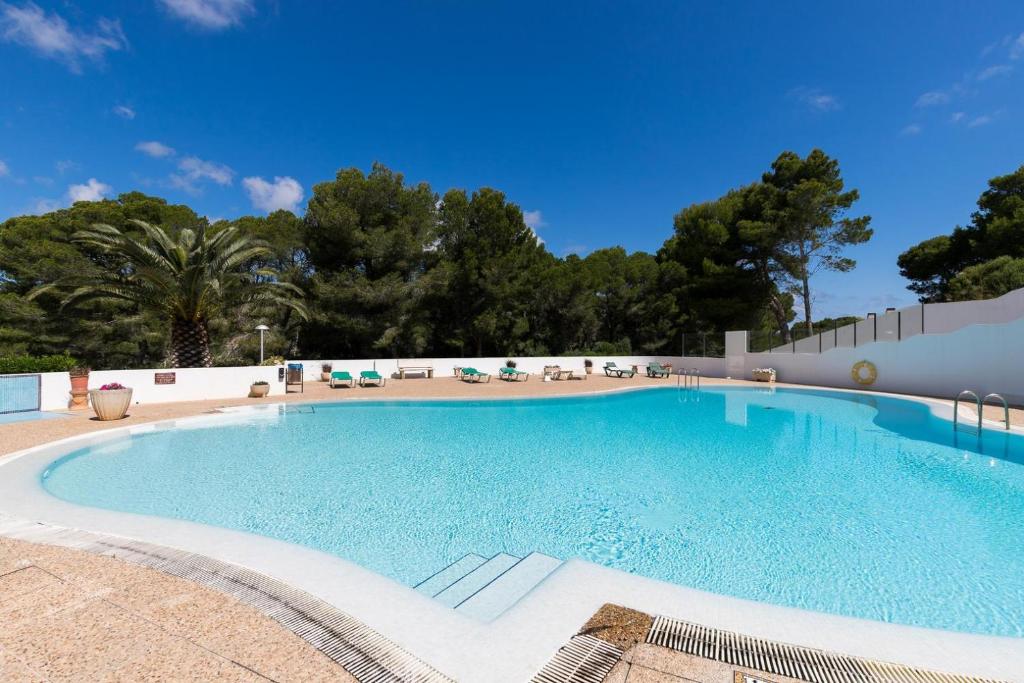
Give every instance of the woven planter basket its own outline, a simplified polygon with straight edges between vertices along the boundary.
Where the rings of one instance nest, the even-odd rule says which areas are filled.
[[[131,388],[114,390],[89,390],[90,401],[97,417],[102,421],[117,420],[124,417],[130,405],[133,392]]]

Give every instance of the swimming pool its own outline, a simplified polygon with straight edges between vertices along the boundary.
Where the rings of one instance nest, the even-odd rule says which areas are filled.
[[[258,412],[219,426],[157,430],[75,452],[53,463],[42,478],[49,493],[77,504],[188,520],[247,531],[314,547],[412,585],[468,553],[523,555],[534,550],[565,559],[574,557],[690,587],[772,603],[896,623],[1018,637],[1024,628],[1024,439],[998,432],[954,435],[949,422],[933,417],[926,404],[883,396],[824,391],[714,387],[697,391],[666,388],[581,398],[464,402],[345,402]]]

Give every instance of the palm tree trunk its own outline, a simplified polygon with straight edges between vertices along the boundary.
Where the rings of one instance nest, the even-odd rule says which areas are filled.
[[[212,367],[212,356],[210,351],[209,334],[205,320],[173,320],[171,328],[171,354],[169,360],[171,367]]]

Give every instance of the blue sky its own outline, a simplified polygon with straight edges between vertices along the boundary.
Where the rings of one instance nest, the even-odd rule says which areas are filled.
[[[820,147],[840,160],[848,185],[862,191],[858,211],[872,215],[876,237],[855,251],[857,271],[816,278],[818,314],[856,313],[913,303],[894,261],[907,246],[966,222],[987,179],[1024,165],[1024,2],[690,3],[680,2],[271,2],[264,0],[133,0],[98,2],[0,0],[0,219],[136,189],[186,203],[215,219],[305,204],[313,185],[349,165],[367,169],[375,159],[439,190],[496,186],[524,208],[539,234],[556,255],[620,244],[630,249],[656,250],[671,232],[674,213],[758,178],[780,151]]]

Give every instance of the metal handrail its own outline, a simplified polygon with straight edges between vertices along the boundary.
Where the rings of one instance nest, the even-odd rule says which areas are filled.
[[[982,427],[982,401],[975,392],[968,390],[962,390],[954,400],[954,411],[953,428],[955,432],[958,428],[958,411],[960,399],[966,395],[973,398],[977,407],[978,423],[977,427],[980,435]]]
[[[998,399],[1002,404],[1004,408],[1004,415],[1005,429],[1010,431],[1010,423],[1008,403],[1004,397],[997,393],[990,393],[984,397],[981,401],[982,406],[989,401],[990,398]]]
[[[685,368],[680,368],[677,374],[677,387],[695,388],[700,389],[700,370],[696,368],[687,369]]]

